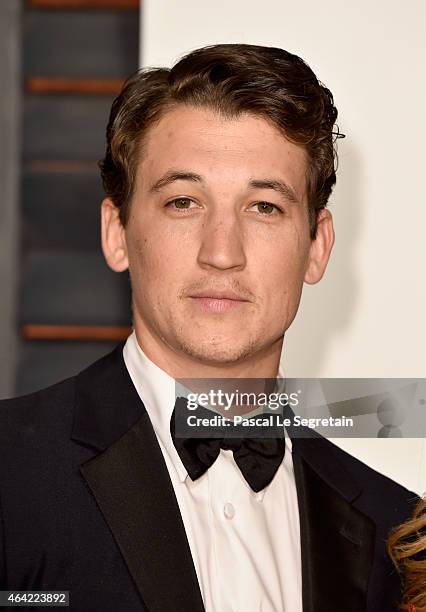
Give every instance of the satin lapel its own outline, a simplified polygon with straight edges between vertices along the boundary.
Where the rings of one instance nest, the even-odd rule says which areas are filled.
[[[150,612],[205,612],[202,599],[182,518],[162,453],[147,413],[130,379],[122,357],[122,344],[114,351],[78,376],[75,418],[72,437],[75,441],[92,446],[101,452],[81,465],[80,469],[113,535],[144,602]]]
[[[202,612],[204,609],[196,575],[182,519],[163,457],[146,413],[135,426],[107,450],[81,466],[81,470],[111,530],[144,601],[150,612]]]
[[[293,439],[293,459],[299,504],[302,562],[303,612],[364,612],[367,608],[367,585],[373,561],[375,529],[373,521],[354,507],[351,503],[358,494],[359,490],[348,474],[342,472],[327,442],[321,440]]]

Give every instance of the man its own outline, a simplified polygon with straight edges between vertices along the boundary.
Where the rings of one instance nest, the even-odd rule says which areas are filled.
[[[148,610],[152,612],[348,611],[389,612],[399,600],[399,581],[384,550],[390,529],[410,515],[412,494],[317,436],[271,441],[274,449],[256,483],[241,465],[242,454],[256,465],[263,451],[228,442],[188,457],[173,432],[175,378],[276,378],[284,336],[296,313],[304,283],[317,283],[324,273],[334,240],[332,218],[325,206],[335,181],[333,137],[337,113],[330,93],[301,59],[280,49],[243,45],[219,45],[192,52],[170,69],[145,70],[132,78],[114,103],[107,131],[107,152],[101,166],[107,196],[102,205],[102,247],[109,266],[117,272],[130,270],[134,331],[127,342],[77,376],[33,395],[1,403],[0,512],[0,588],[11,590],[70,590],[70,606],[76,610]],[[213,462],[204,461],[211,450]]]

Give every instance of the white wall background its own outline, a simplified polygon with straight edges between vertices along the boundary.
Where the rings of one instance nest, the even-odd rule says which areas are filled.
[[[425,349],[426,343],[426,283],[424,278],[426,214],[426,81],[424,77],[426,61],[426,5],[423,0],[410,0],[407,4],[396,0],[345,2],[338,0],[307,1],[299,3],[282,0],[217,0],[213,3],[201,0],[143,0],[141,64],[145,66],[169,66],[180,56],[197,47],[222,42],[241,42],[282,47],[303,57],[333,93],[339,112],[339,125],[348,138],[339,142],[340,161],[337,186],[329,204],[334,216],[337,240],[327,275],[319,285],[306,288],[299,313],[287,335],[283,355],[283,366],[288,376],[337,377],[426,377]],[[426,443],[423,439],[401,440],[341,440],[340,444],[380,471],[420,492],[426,491]]]

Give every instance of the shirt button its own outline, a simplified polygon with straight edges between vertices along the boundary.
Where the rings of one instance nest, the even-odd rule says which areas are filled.
[[[232,519],[235,515],[235,509],[232,503],[230,502],[226,502],[223,509],[224,516],[229,519]]]

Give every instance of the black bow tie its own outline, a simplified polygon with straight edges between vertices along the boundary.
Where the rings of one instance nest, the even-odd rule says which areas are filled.
[[[176,422],[179,418],[179,423],[190,414],[194,413],[188,413],[186,398],[179,397],[176,401],[174,410],[171,417],[170,429],[173,442],[183,464],[192,480],[196,480],[206,472],[218,457],[221,449],[233,451],[233,457],[243,476],[253,491],[258,492],[265,488],[272,480],[284,457],[285,451],[285,442],[283,437],[264,437],[260,438],[240,437],[235,437],[236,428],[232,428],[232,437],[230,437],[228,428],[218,426],[213,428],[215,437],[208,438],[194,437],[183,437],[176,435]],[[194,414],[198,417],[207,417],[211,418],[214,413],[199,406]]]

